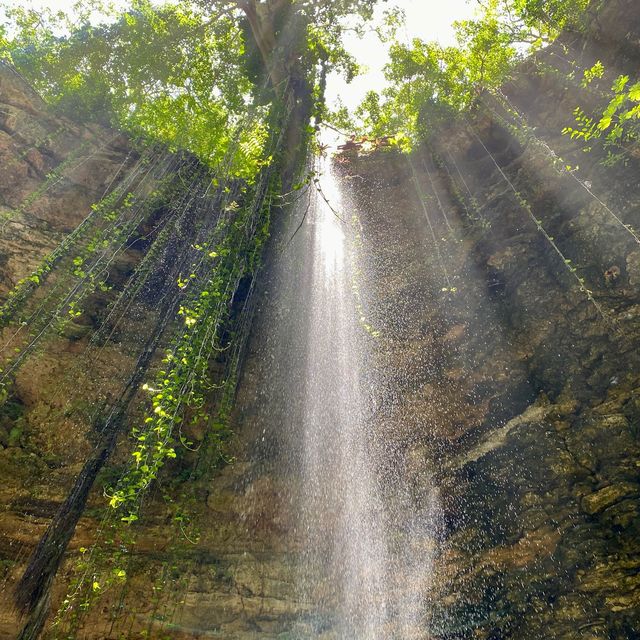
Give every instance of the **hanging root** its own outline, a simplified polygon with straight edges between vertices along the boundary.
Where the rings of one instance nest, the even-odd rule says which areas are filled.
[[[78,521],[85,508],[88,496],[96,477],[115,445],[120,420],[112,420],[109,434],[102,445],[85,464],[71,492],[54,517],[31,557],[25,572],[16,587],[14,597],[16,607],[24,614],[29,614],[29,620],[23,631],[24,635],[30,628],[34,634],[38,628],[36,622],[41,617],[43,622],[48,610],[49,594],[51,585],[74,532]],[[24,639],[37,637],[37,635],[25,635]]]
[[[43,629],[50,606],[50,599],[49,595],[51,583],[51,579],[44,589],[45,596],[40,598],[38,605],[34,608],[28,621],[22,630],[17,640],[37,640]]]

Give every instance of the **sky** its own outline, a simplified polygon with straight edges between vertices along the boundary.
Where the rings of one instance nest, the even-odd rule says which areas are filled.
[[[391,0],[378,10],[377,21],[381,20],[383,10],[393,6],[398,6],[406,12],[406,26],[397,33],[398,38],[407,42],[416,37],[426,41],[438,40],[443,45],[453,44],[454,38],[452,23],[457,20],[461,20],[471,17],[477,4],[474,0]],[[360,65],[367,67],[367,71],[348,84],[335,73],[328,78],[327,93],[327,102],[329,106],[335,106],[339,97],[345,105],[351,109],[356,107],[368,90],[381,88],[384,84],[383,68],[387,60],[387,47],[380,42],[375,32],[371,31],[362,40],[348,32],[345,44],[347,49],[356,59]]]

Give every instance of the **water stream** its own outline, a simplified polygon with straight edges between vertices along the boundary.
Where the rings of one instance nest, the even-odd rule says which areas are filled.
[[[336,214],[318,193],[311,208],[308,258],[312,274],[309,300],[310,330],[307,339],[306,393],[303,401],[302,426],[304,433],[304,464],[302,517],[308,535],[309,551],[304,565],[303,584],[319,581],[323,592],[336,610],[340,637],[376,638],[386,616],[385,574],[388,556],[386,533],[383,526],[382,504],[367,429],[367,397],[362,388],[362,364],[368,355],[357,323],[352,290],[352,278],[347,259],[348,250],[345,224],[336,217],[338,211],[345,218],[336,179],[330,172],[325,171],[321,189],[335,210]]]
[[[376,433],[372,418],[377,400],[375,375],[370,363],[376,341],[365,329],[354,291],[362,285],[352,264],[362,261],[352,227],[355,212],[340,187],[340,178],[332,172],[329,161],[323,161],[319,191],[312,187],[300,200],[285,232],[271,287],[273,308],[263,330],[269,335],[272,362],[281,363],[270,382],[264,410],[276,432],[278,458],[296,478],[296,498],[292,500],[297,540],[301,550],[296,569],[296,589],[304,611],[292,630],[296,638],[330,638],[368,640],[392,638],[428,638],[427,588],[432,554],[430,546],[437,508],[433,499],[422,500],[418,508],[410,478],[400,468],[391,481],[387,472],[384,483],[378,463],[386,458],[384,434]],[[287,408],[275,409],[279,399]]]

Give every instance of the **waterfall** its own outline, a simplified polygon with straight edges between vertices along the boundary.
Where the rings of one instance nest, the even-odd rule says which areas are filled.
[[[310,211],[308,264],[311,270],[309,303],[310,329],[307,339],[306,390],[303,402],[302,423],[304,448],[302,518],[305,523],[309,547],[302,567],[309,575],[304,579],[319,582],[324,595],[335,608],[340,637],[378,638],[386,616],[385,575],[387,564],[387,542],[384,528],[381,498],[369,445],[366,417],[367,410],[361,372],[366,356],[361,330],[358,326],[352,290],[352,276],[347,259],[346,212],[340,200],[337,179],[325,166],[320,187],[329,204],[316,192]]]
[[[289,497],[299,551],[295,573],[297,595],[303,605],[291,637],[372,640],[392,638],[428,638],[425,586],[429,584],[432,551],[423,542],[433,540],[434,504],[431,493],[421,507],[416,507],[415,492],[416,476],[425,473],[406,470],[412,463],[405,460],[394,477],[383,478],[379,464],[386,456],[384,436],[373,431],[376,391],[370,363],[375,340],[367,331],[354,293],[360,286],[358,273],[352,268],[357,250],[352,222],[354,212],[328,159],[323,161],[317,190],[313,183],[297,204],[278,249],[269,290],[269,311],[262,310],[262,331],[269,345],[270,379],[265,381],[263,414],[270,425],[264,432],[265,446],[295,478],[295,497]]]

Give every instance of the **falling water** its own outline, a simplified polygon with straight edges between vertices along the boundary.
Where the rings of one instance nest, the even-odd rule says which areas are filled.
[[[425,589],[430,577],[431,552],[423,542],[433,539],[434,505],[431,494],[419,509],[414,498],[416,477],[425,473],[399,469],[395,477],[382,474],[378,462],[388,458],[383,437],[374,433],[373,420],[377,391],[370,361],[375,340],[365,329],[354,291],[362,284],[351,265],[362,257],[357,255],[351,226],[354,212],[340,188],[340,178],[332,172],[329,161],[323,161],[318,191],[312,186],[306,196],[301,197],[279,249],[270,291],[272,311],[262,314],[270,348],[271,377],[264,395],[267,420],[278,458],[296,478],[296,498],[291,500],[296,536],[300,549],[296,570],[297,594],[304,607],[291,637],[372,640],[392,638],[428,638]]]
[[[308,259],[311,263],[310,322],[311,331],[308,335],[306,377],[307,385],[302,414],[304,435],[304,500],[302,517],[308,533],[309,548],[304,569],[320,577],[320,587],[337,611],[339,634],[344,637],[378,638],[386,614],[385,579],[384,572],[387,565],[387,543],[382,525],[382,506],[368,444],[366,414],[367,410],[360,372],[365,355],[356,320],[350,272],[346,257],[345,222],[337,219],[338,211],[344,214],[335,177],[326,171],[321,187],[331,206],[316,194],[310,220],[312,245]]]

